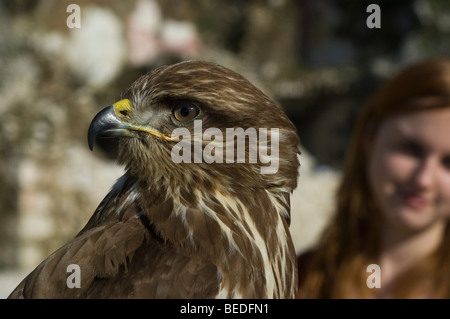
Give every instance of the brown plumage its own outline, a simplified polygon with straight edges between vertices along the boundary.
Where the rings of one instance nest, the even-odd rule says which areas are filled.
[[[27,276],[11,294],[9,298],[294,298],[297,285],[297,271],[294,247],[289,232],[290,211],[289,196],[297,184],[299,143],[295,127],[280,108],[264,94],[239,74],[214,63],[191,61],[158,68],[137,80],[124,94],[121,101],[101,111],[94,119],[89,130],[89,144],[91,149],[96,137],[119,137],[119,162],[125,165],[126,172],[116,183],[97,209],[87,224],[73,240],[52,254]],[[172,149],[181,139],[175,139],[172,134],[176,128],[185,128],[195,137],[194,120],[201,120],[203,134],[207,128],[216,128],[225,133],[227,128],[268,128],[267,145],[258,142],[258,148],[266,151],[279,138],[279,159],[276,172],[262,174],[261,168],[268,166],[267,161],[251,161],[251,149],[256,146],[245,143],[245,163],[237,163],[238,150],[235,142],[235,162],[225,161],[225,145],[223,149],[223,160],[210,163],[195,160],[195,150],[191,155],[192,161],[177,163],[172,158]],[[66,284],[69,264],[79,265],[81,273],[81,288],[69,288]],[[203,139],[202,149],[212,141]],[[212,155],[218,155],[220,148],[216,148]],[[272,133],[271,128],[277,128],[278,132]]]

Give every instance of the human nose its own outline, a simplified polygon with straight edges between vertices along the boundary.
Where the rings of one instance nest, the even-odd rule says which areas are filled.
[[[432,186],[435,180],[438,168],[438,161],[431,157],[424,157],[417,167],[414,173],[413,180],[417,187],[422,188],[428,188]]]

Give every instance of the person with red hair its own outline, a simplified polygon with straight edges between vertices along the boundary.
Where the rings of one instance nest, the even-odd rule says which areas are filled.
[[[386,82],[367,103],[359,117],[344,166],[342,177],[336,196],[336,209],[315,247],[298,256],[299,282],[298,298],[450,298],[450,60],[446,58],[435,58],[406,67]]]

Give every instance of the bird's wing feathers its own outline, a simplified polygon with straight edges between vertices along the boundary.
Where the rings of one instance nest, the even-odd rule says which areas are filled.
[[[88,292],[87,297],[101,298],[105,297],[110,298],[188,298],[213,297],[217,294],[218,288],[217,268],[213,265],[196,258],[186,256],[178,252],[172,247],[166,247],[163,243],[156,241],[152,241],[148,245],[142,246],[138,249],[132,262],[125,268],[120,268],[119,275],[104,280],[100,279],[93,282]]]
[[[53,253],[25,278],[19,286],[11,293],[10,298],[78,298],[82,297],[109,298],[159,298],[214,297],[217,293],[219,285],[217,267],[194,256],[187,256],[178,248],[163,240],[155,233],[151,224],[136,201],[122,209],[120,214],[116,213],[117,204],[123,202],[122,196],[128,193],[121,188],[115,187],[102,203],[84,229],[78,234],[74,240]],[[80,288],[69,288],[66,281],[71,274],[67,267],[72,264],[78,265],[80,269]],[[152,206],[153,210],[167,209],[171,206]]]

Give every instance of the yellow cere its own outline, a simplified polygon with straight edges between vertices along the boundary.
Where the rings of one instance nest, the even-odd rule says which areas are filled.
[[[117,116],[123,115],[122,116],[131,112],[131,103],[129,99],[123,99],[113,104],[114,110]],[[137,131],[141,131],[146,132],[160,138],[162,138],[166,140],[172,141],[171,137],[167,136],[160,132],[147,126],[145,126],[130,124],[130,128]]]
[[[131,112],[131,104],[129,99],[123,99],[113,104],[115,112],[117,115]]]

